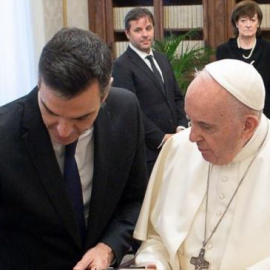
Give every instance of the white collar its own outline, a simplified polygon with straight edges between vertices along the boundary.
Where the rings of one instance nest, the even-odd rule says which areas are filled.
[[[152,55],[153,57],[153,53],[152,49],[150,49],[150,53],[148,54],[142,51],[141,51],[133,46],[130,42],[129,44],[129,47],[133,50],[144,60],[145,60],[145,59],[148,55]]]

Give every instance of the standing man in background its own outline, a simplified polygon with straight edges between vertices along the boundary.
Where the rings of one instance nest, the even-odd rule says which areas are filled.
[[[53,37],[44,48],[40,57],[38,86],[26,96],[0,108],[0,269],[10,270],[14,269],[27,270],[66,270],[105,269],[112,265],[118,265],[129,249],[132,242],[132,235],[144,195],[147,179],[145,158],[143,125],[139,105],[135,95],[127,91],[111,87],[111,71],[112,63],[111,54],[107,46],[93,33],[75,28],[64,28]]]
[[[182,129],[188,124],[183,109],[184,100],[167,57],[163,54],[152,50],[151,47],[154,40],[154,19],[152,14],[147,8],[135,7],[126,14],[125,19],[125,33],[130,42],[126,51],[115,61],[113,69],[114,86],[125,88],[135,93],[140,103],[144,118],[145,136],[148,175],[150,176],[153,167],[162,146],[173,134]]]

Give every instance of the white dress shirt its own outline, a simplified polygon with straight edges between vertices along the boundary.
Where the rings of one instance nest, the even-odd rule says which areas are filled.
[[[88,218],[89,206],[92,189],[93,174],[94,156],[94,142],[93,133],[94,127],[88,130],[79,137],[76,149],[75,157],[77,164],[81,180],[83,196],[84,206],[84,212],[86,223],[87,223]],[[58,163],[63,174],[64,166],[65,146],[53,142],[53,146]]]
[[[130,43],[129,44],[130,48],[135,51],[138,55],[138,56],[142,58],[142,59],[152,71],[153,71],[149,60],[146,57],[150,55],[152,55],[153,56],[153,60],[155,65],[159,72],[162,78],[162,79],[164,83],[164,80],[162,72],[154,56],[153,53],[152,48],[149,53],[149,54],[139,50],[136,48]]]

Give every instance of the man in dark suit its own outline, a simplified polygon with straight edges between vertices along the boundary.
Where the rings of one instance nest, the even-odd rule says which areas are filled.
[[[154,19],[152,14],[147,8],[135,7],[126,14],[125,19],[125,33],[130,42],[129,46],[125,52],[114,62],[113,73],[113,86],[122,87],[134,92],[139,100],[144,117],[145,137],[148,173],[150,175],[159,152],[165,141],[173,134],[182,129],[188,124],[183,109],[183,97],[181,94],[172,69],[166,55],[152,50],[151,48],[154,37]]]
[[[112,264],[118,265],[122,258],[127,252],[132,242],[132,234],[141,206],[145,191],[147,177],[144,153],[144,137],[142,120],[138,102],[136,96],[124,90],[116,88],[110,89],[112,60],[109,49],[95,34],[75,28],[64,28],[57,33],[43,49],[40,60],[38,86],[26,96],[0,108],[0,265],[0,269],[62,270],[105,269]],[[83,212],[83,222],[86,229],[83,235],[80,230],[80,222],[77,218],[78,211],[74,211],[73,198],[69,194],[67,184],[64,180],[65,173],[65,146],[72,144],[77,141],[75,157],[79,173]]]

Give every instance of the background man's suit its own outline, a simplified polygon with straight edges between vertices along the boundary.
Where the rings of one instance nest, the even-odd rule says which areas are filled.
[[[63,177],[57,162],[48,132],[42,121],[37,101],[37,89],[33,90],[29,95],[0,108],[0,246],[0,269],[8,269],[66,270],[71,269],[81,258],[85,251],[101,241],[107,244],[113,249],[118,263],[129,248],[133,231],[140,209],[146,183],[145,161],[142,154],[144,150],[144,139],[140,111],[136,97],[125,90],[112,88],[104,106],[100,110],[94,125],[94,170],[92,194],[90,204],[86,243],[84,248],[81,242],[79,232],[65,188]]]
[[[167,57],[163,54],[158,52],[153,52],[155,58],[163,74],[165,89],[165,93],[151,70],[147,65],[135,51],[129,47],[114,63],[113,72],[113,85],[119,87],[125,88],[135,93],[140,103],[144,118],[145,136],[146,149],[147,153],[148,170],[151,170],[159,152],[158,146],[160,145],[165,134],[170,133],[175,133],[177,126],[186,126],[187,122],[183,108],[184,101],[176,81],[171,67]]]

